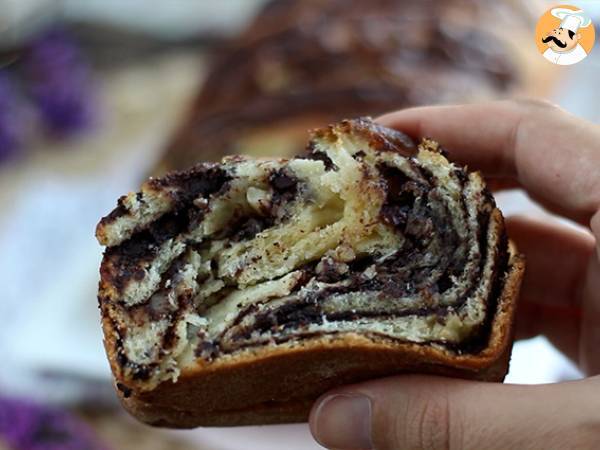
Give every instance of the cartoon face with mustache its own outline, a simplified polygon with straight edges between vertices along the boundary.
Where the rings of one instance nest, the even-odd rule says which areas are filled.
[[[568,52],[575,48],[578,42],[581,38],[581,34],[577,34],[570,30],[560,27],[552,30],[544,37],[542,38],[542,42],[555,52],[560,53]]]
[[[591,19],[584,11],[566,6],[553,8],[545,13],[540,20],[536,33],[539,47],[544,58],[554,64],[561,65],[569,65],[574,64],[586,58],[590,47],[593,43],[594,31]],[[582,46],[586,42],[586,49]],[[555,23],[558,18],[559,24]]]

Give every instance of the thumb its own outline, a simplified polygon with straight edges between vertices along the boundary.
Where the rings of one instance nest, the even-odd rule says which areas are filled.
[[[580,381],[535,386],[509,385],[459,380],[428,376],[398,376],[337,389],[321,397],[313,407],[310,417],[311,432],[317,441],[329,449],[349,450],[464,449],[556,449],[575,448],[579,449],[598,448],[600,441],[600,376]]]

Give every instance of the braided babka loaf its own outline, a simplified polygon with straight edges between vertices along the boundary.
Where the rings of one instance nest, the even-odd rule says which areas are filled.
[[[347,117],[373,115],[414,105],[460,102],[498,97],[513,91],[523,80],[522,68],[513,44],[505,39],[509,35],[515,39],[520,29],[525,29],[529,39],[528,15],[524,6],[511,2],[463,0],[426,0],[414,1],[392,0],[276,0],[268,3],[246,30],[221,49],[209,68],[207,76],[187,118],[169,144],[157,172],[184,169],[199,161],[218,161],[226,154],[248,154],[258,156],[292,156],[302,149],[307,129]],[[495,27],[503,27],[502,39],[489,30]],[[511,28],[508,34],[502,24]],[[528,59],[536,61],[537,54]]]
[[[505,376],[510,350],[510,328],[524,262],[507,239],[502,216],[481,177],[449,162],[436,142],[424,139],[417,147],[407,136],[364,119],[344,121],[314,132],[305,155],[288,160],[231,157],[146,182],[139,193],[121,197],[117,208],[98,223],[97,238],[107,248],[102,262],[99,294],[106,348],[125,406],[144,422],[168,426],[225,425],[306,420],[311,400],[335,385],[403,372],[420,372],[499,381]]]

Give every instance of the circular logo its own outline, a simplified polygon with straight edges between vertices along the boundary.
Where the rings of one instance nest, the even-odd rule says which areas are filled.
[[[547,10],[540,18],[536,27],[535,39],[538,49],[545,59],[556,65],[572,65],[585,59],[592,49],[595,39],[595,29],[590,17],[580,8],[568,5],[560,5]]]

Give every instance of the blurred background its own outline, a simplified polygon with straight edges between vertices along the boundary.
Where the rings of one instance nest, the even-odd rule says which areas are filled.
[[[369,115],[420,104],[466,102],[515,96],[548,98],[574,113],[598,123],[600,115],[600,92],[593,88],[600,73],[600,49],[575,66],[552,66],[537,52],[534,40],[535,22],[552,4],[544,1],[408,0],[220,0],[152,2],[133,0],[0,0],[0,286],[4,287],[0,301],[0,448],[73,449],[277,449],[300,450],[321,448],[312,441],[306,425],[172,431],[154,429],[138,424],[120,409],[112,388],[109,368],[103,351],[96,297],[101,249],[93,235],[97,221],[113,208],[119,195],[137,188],[144,178],[205,160],[219,160],[224,154],[289,155],[301,150],[309,129],[345,117]],[[579,372],[542,337],[516,343],[508,382],[537,383],[578,378]],[[498,194],[499,205],[507,215],[524,212],[556,221],[519,191]],[[591,1],[573,1],[591,15],[597,24],[600,17],[600,3]]]

